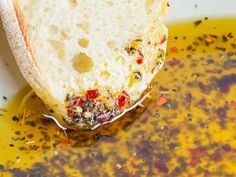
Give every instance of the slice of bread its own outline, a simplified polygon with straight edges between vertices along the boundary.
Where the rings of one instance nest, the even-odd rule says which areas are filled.
[[[75,128],[84,128],[89,129],[110,121],[117,116],[127,111],[143,97],[151,81],[163,64],[166,49],[167,37],[167,29],[163,23],[162,18],[165,15],[168,4],[167,0],[71,0],[0,0],[0,8],[2,20],[4,25],[9,42],[18,64],[25,78],[40,98],[41,98],[61,124]]]

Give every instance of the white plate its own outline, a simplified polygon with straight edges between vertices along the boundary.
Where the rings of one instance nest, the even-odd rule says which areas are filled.
[[[195,19],[203,17],[208,17],[212,18],[219,17],[236,17],[236,0],[171,0],[170,5],[170,9],[169,14],[167,18],[167,22],[175,22],[192,19]],[[0,107],[6,102],[3,100],[3,96],[9,97],[14,94],[26,84],[24,80],[17,67],[8,44],[5,36],[3,28],[0,22]]]

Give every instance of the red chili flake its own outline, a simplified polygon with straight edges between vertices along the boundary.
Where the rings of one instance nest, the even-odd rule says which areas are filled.
[[[170,50],[172,53],[178,53],[178,48],[176,47],[171,47]]]
[[[70,107],[72,106],[68,105],[64,107],[68,110],[72,108]]]
[[[226,152],[230,152],[232,149],[230,145],[228,144],[224,144],[223,146],[222,144],[222,149]]]
[[[70,144],[68,139],[61,139],[61,144],[60,142],[61,146],[63,146],[64,147]]]
[[[162,95],[162,97],[161,95],[157,101],[157,106],[161,106],[168,102],[168,98],[166,96]]]
[[[235,110],[236,110],[236,101],[231,101],[230,103],[230,107]]]
[[[200,158],[206,155],[205,151],[201,149],[191,149],[190,152],[193,158],[199,159]]]
[[[196,175],[192,173],[191,173],[187,176],[190,177],[195,177]]]
[[[154,162],[154,167],[158,169],[160,172],[167,173],[169,172],[169,170],[165,162],[166,161],[161,160],[157,160],[159,161]]]
[[[96,99],[99,95],[99,93],[97,89],[95,90],[88,90],[86,94],[86,97],[89,99]]]
[[[204,157],[206,154],[206,152],[204,150],[200,149],[190,149],[191,157],[191,161],[190,159],[189,165],[194,166],[196,166],[199,162],[200,158]]]
[[[206,69],[206,73],[211,74],[216,74],[218,72],[216,70],[212,70],[208,69],[207,71]]]
[[[136,163],[134,163],[136,162],[132,160],[131,162],[131,166],[134,168],[137,168],[138,167]]]
[[[198,161],[198,160],[206,155],[206,152],[204,150],[200,149],[191,149],[189,150],[191,154],[192,160],[194,159]]]
[[[136,61],[138,65],[139,63],[139,65],[143,63],[143,61],[144,57],[142,56],[140,56]]]
[[[172,60],[168,61],[167,60],[167,65],[171,66],[172,67],[180,64],[182,62],[178,59],[174,58]]]
[[[120,95],[118,98],[117,103],[119,108],[121,108],[125,105],[126,101],[126,97],[124,95]]]
[[[84,98],[80,97],[76,97],[74,104],[75,106],[79,106],[83,105],[86,101]]]
[[[160,42],[160,44],[163,44],[167,39],[166,35],[165,37],[164,35]]]
[[[191,166],[196,166],[199,162],[199,160],[194,158],[192,158],[188,164]]]

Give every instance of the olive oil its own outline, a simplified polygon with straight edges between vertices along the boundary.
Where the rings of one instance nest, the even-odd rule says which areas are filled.
[[[235,176],[236,148],[236,58],[236,19],[213,20],[205,18],[194,22],[186,22],[169,25],[168,53],[165,65],[154,80],[152,98],[146,101],[143,107],[138,108],[110,125],[106,125],[94,131],[62,131],[52,122],[42,117],[42,113],[47,113],[43,103],[34,94],[30,96],[22,110],[18,110],[25,95],[29,92],[31,88],[25,88],[9,101],[6,110],[0,118],[0,176],[106,176],[211,176]]]

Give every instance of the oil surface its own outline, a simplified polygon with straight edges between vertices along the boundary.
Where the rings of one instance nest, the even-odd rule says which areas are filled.
[[[164,68],[158,74],[154,81],[152,98],[144,103],[145,107],[136,109],[111,125],[106,125],[94,131],[81,131],[77,132],[71,131],[64,132],[55,126],[53,122],[43,119],[41,115],[45,110],[41,101],[34,95],[29,98],[23,110],[19,109],[20,102],[29,89],[24,89],[11,100],[6,109],[0,109],[0,176],[10,176],[25,177],[38,176],[42,177],[55,176],[100,176],[104,177],[113,176],[119,177],[160,176],[184,176],[191,177],[198,176],[231,177],[236,176],[236,78],[236,19],[213,20],[203,19],[199,21],[169,25],[168,54]]]

